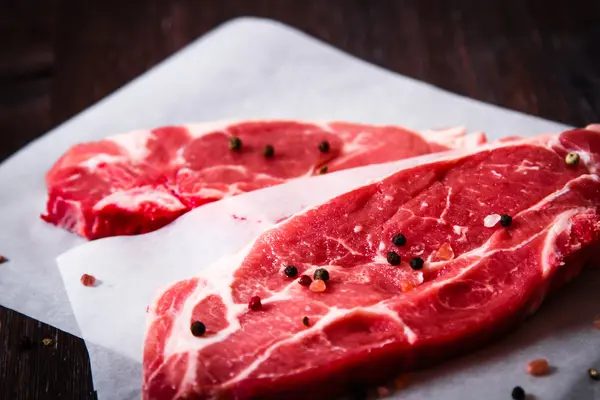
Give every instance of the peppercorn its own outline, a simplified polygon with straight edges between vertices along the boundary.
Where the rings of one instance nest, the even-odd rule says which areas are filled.
[[[80,278],[80,282],[85,286],[90,287],[90,286],[94,286],[96,282],[96,278],[94,276],[87,274],[83,274]]]
[[[304,286],[308,286],[311,284],[312,280],[308,275],[302,275],[299,279],[298,281],[300,285]]]
[[[203,336],[206,331],[206,326],[200,321],[194,321],[191,325],[190,329],[192,334],[196,337],[198,337]]]
[[[229,149],[235,151],[236,151],[240,150],[242,146],[242,142],[240,138],[235,136],[234,136],[230,138],[229,145]]]
[[[422,267],[423,269],[424,261],[423,259],[419,257],[415,257],[410,260],[410,267],[414,270],[420,270]]]
[[[297,276],[298,272],[297,268],[295,266],[291,265],[290,265],[285,268],[284,272],[286,276],[292,278],[296,276]]]
[[[261,300],[259,296],[253,296],[250,300],[248,306],[248,308],[254,311],[256,311],[262,308],[262,305]]]
[[[578,153],[574,152],[571,152],[567,154],[565,158],[565,163],[570,166],[575,166],[579,163],[580,159],[580,157]]]
[[[403,234],[399,233],[392,238],[392,243],[397,246],[404,246],[406,243],[406,238]]]
[[[524,389],[519,386],[517,386],[513,388],[511,395],[513,400],[525,400],[526,396]]]
[[[401,262],[401,256],[396,253],[397,252],[391,251],[387,253],[387,260],[390,265],[398,266]]]
[[[328,172],[328,166],[326,165],[322,167],[319,170],[319,174],[324,174]]]
[[[506,214],[502,214],[500,218],[500,222],[501,226],[506,227],[510,226],[512,223],[512,217]]]
[[[600,381],[600,373],[598,370],[594,369],[589,369],[588,372],[588,374],[592,380],[599,381]]]
[[[324,141],[320,143],[318,147],[321,152],[324,153],[328,153],[330,150],[330,145],[328,141]]]
[[[305,316],[302,321],[304,325],[308,327],[309,325],[309,318],[306,316]]]
[[[314,280],[319,280],[326,281],[330,279],[329,274],[327,270],[323,268],[316,269],[313,275]]]
[[[266,145],[263,150],[263,155],[267,158],[272,158],[274,155],[274,147],[271,145]]]

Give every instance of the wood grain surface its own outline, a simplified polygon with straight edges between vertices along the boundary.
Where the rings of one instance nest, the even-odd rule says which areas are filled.
[[[27,143],[96,102],[219,24],[239,16],[258,16],[279,20],[370,62],[458,93],[505,107],[578,126],[600,120],[600,2],[595,0],[559,2],[539,1],[313,0],[0,0],[0,162]],[[0,306],[0,399],[95,399],[86,348],[82,340]],[[22,350],[23,335],[33,342],[32,349]],[[53,340],[49,347],[41,343],[45,337]]]

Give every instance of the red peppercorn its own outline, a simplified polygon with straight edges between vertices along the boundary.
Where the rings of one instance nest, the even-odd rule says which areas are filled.
[[[304,286],[308,286],[311,284],[312,280],[308,275],[302,275],[299,279],[298,281],[300,285]]]
[[[87,274],[83,274],[80,279],[81,283],[85,286],[91,287],[89,286],[94,286],[96,279],[94,276]]]
[[[248,306],[248,308],[254,311],[260,310],[262,307],[262,305],[261,300],[259,296],[253,296],[250,300]]]

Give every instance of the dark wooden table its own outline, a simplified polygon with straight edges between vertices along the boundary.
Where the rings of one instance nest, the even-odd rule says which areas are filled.
[[[600,2],[595,0],[558,2],[536,1],[318,0],[139,0],[38,0],[0,0],[0,161],[30,141],[94,103],[201,35],[225,21],[238,16],[252,15],[280,20],[368,61],[464,95],[528,113],[579,126],[600,120]],[[0,306],[0,399],[95,399],[86,348],[82,340]],[[34,347],[24,351],[22,336],[30,338]],[[45,347],[41,341],[50,337],[54,344]]]

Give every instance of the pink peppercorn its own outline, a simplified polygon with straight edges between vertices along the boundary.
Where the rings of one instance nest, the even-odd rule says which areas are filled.
[[[302,275],[299,279],[298,281],[300,285],[304,286],[308,286],[311,284],[312,280],[308,275]]]
[[[254,311],[260,310],[262,307],[262,305],[261,300],[259,296],[253,296],[250,300],[248,306],[248,308]]]

